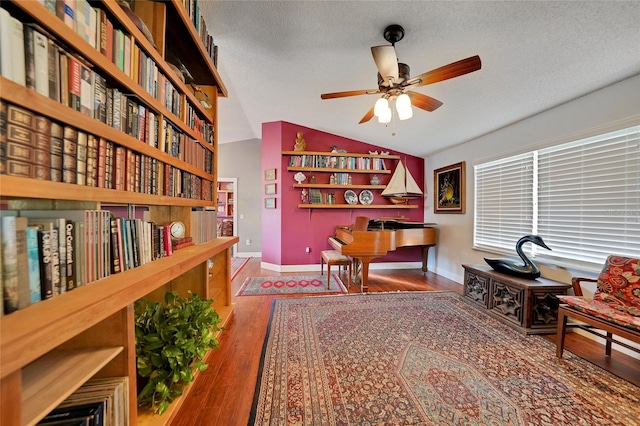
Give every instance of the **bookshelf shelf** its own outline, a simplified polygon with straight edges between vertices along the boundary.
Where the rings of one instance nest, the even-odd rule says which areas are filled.
[[[110,361],[123,351],[123,347],[115,347],[113,348],[91,348],[70,350],[66,349],[57,349],[49,353],[24,369],[22,373],[22,392],[23,400],[22,425],[34,425],[72,393],[76,389],[93,376]]]
[[[196,237],[207,233],[194,211],[217,208],[217,98],[228,93],[182,1],[172,0],[156,3],[165,13],[157,33],[162,35],[160,52],[148,41],[116,0],[85,2],[97,20],[86,20],[87,26],[103,22],[88,31],[76,22],[67,23],[52,2],[3,0],[3,24],[8,18],[13,30],[24,27],[47,46],[38,53],[25,47],[25,76],[21,84],[4,66],[0,78],[3,141],[64,158],[62,166],[43,162],[42,157],[2,157],[0,180],[0,203],[3,215],[22,214],[23,210],[72,210],[83,216],[85,210],[118,209],[132,222],[137,211],[145,209],[146,221],[162,226],[179,220],[185,224],[186,236]],[[234,310],[230,285],[232,248],[238,241],[238,237],[222,237],[174,251],[167,255],[120,272],[110,260],[111,246],[122,247],[110,239],[110,220],[102,214],[104,222],[78,222],[85,226],[100,226],[104,232],[83,247],[95,251],[91,268],[100,269],[101,279],[87,279],[88,285],[82,285],[9,313],[5,310],[0,321],[0,425],[13,426],[35,424],[91,378],[127,378],[129,384],[125,402],[129,425],[145,423],[147,416],[137,408],[134,303],[142,297],[163,301],[166,291],[176,291],[182,298],[192,292],[211,302],[225,325]],[[175,74],[163,47],[178,49],[199,88],[207,95],[211,108],[202,105],[192,86]],[[85,149],[89,153],[92,139],[113,149],[111,154],[80,158],[80,140],[67,143],[67,134],[82,133],[89,142]],[[52,72],[47,72],[49,97],[33,89],[44,82],[28,74],[42,58]],[[34,121],[64,129],[64,137],[20,121],[31,114]],[[42,146],[32,147],[9,132],[9,125],[33,137]],[[21,162],[32,166],[31,171],[47,167],[46,175],[10,170],[8,165]],[[172,404],[164,416],[152,416],[155,424],[166,424],[176,413],[180,403]],[[101,184],[74,178],[76,173],[89,175],[89,158],[92,162],[92,177],[103,172]],[[75,174],[64,183],[50,175],[48,168]],[[131,58],[117,66],[116,58],[122,60],[125,50],[114,47],[117,39],[130,49]],[[125,176],[125,187],[104,177],[106,171]],[[91,33],[97,35],[98,48],[84,38]],[[110,117],[103,113],[111,95]],[[155,118],[155,141],[149,123]],[[75,83],[86,86],[73,92],[71,86]],[[116,94],[122,95],[121,104],[115,103]],[[127,155],[119,164],[118,152]],[[132,231],[128,241],[138,242]],[[63,146],[53,146],[55,136]],[[82,65],[70,70],[76,60]],[[161,128],[166,120],[171,130]],[[138,250],[148,249],[141,241]],[[63,230],[65,221],[55,224]],[[13,281],[19,285],[29,279]],[[79,245],[70,251],[79,252]]]
[[[372,204],[368,205],[356,204],[298,204],[298,208],[321,209],[413,209],[418,208],[418,205],[404,204],[390,204],[380,205]]]
[[[310,151],[282,151],[281,154],[287,156],[310,155],[328,156],[335,157],[353,157],[372,158],[376,158],[394,160],[399,160],[401,156],[397,155],[375,154],[351,153],[328,152]]]
[[[359,185],[351,184],[353,185],[319,184],[294,184],[293,187],[296,188],[316,188],[339,189],[376,189],[380,190],[386,188],[386,185],[369,185],[365,184]]]

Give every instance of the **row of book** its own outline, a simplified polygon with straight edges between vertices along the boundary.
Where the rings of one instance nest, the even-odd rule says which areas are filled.
[[[164,145],[163,135],[157,132],[155,138],[150,137],[149,132],[145,132],[145,123],[155,117],[157,113],[141,103],[134,95],[125,93],[116,87],[110,87],[106,79],[92,69],[90,64],[55,40],[39,26],[34,24],[24,24],[4,9],[0,9],[0,71],[3,76],[15,82],[100,121],[143,141],[159,148]],[[133,53],[123,55],[133,61],[131,77],[185,123],[208,144],[213,144],[213,125],[197,115],[196,111],[182,96],[162,73],[158,73],[156,64],[134,44]],[[105,17],[105,11],[97,14]],[[162,152],[170,152],[165,148]]]
[[[0,173],[16,176],[95,187],[113,189],[157,195],[164,195],[194,199],[212,200],[213,182],[207,180],[146,155],[141,154],[100,137],[80,131],[69,125],[63,125],[17,106],[0,101]],[[213,152],[174,133],[175,149],[185,161],[210,173],[212,169]]]
[[[386,170],[386,165],[383,158],[367,157],[351,157],[324,155],[296,155],[290,157],[289,166],[294,167],[329,168],[357,170]]]
[[[214,40],[208,30],[206,22],[200,10],[200,3],[204,0],[182,0],[182,2],[201,40],[204,45],[207,52],[215,67],[217,67],[218,47],[214,42]]]
[[[45,416],[38,424],[47,425],[118,426],[127,425],[129,421],[128,393],[129,383],[127,377],[110,377],[112,378],[91,379],[73,393],[55,409]]]
[[[120,272],[126,271],[173,254],[174,250],[205,242],[216,238],[216,211],[193,211],[191,224],[192,236],[177,240],[171,238],[170,227],[141,219],[116,218],[110,210],[22,210],[1,212],[2,271],[3,313],[10,313],[42,300],[52,298]]]
[[[114,21],[106,11],[98,7],[94,7],[86,0],[64,0],[56,1],[46,0],[43,5],[64,22],[93,47],[106,57],[147,92],[163,103],[164,106],[177,116],[181,117],[180,110],[181,105],[179,93],[166,77],[160,72],[156,63],[135,43],[135,39],[125,31],[113,23]]]

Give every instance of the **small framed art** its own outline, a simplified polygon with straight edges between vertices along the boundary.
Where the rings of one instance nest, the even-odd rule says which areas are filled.
[[[276,198],[265,198],[264,202],[265,208],[266,209],[275,209],[276,207]]]
[[[465,213],[465,162],[462,162],[434,170],[434,213]]]
[[[265,195],[272,195],[277,194],[277,188],[276,183],[268,183],[270,184],[265,184]]]
[[[276,179],[276,169],[274,168],[272,169],[267,169],[264,171],[264,175],[265,181],[271,181]]]

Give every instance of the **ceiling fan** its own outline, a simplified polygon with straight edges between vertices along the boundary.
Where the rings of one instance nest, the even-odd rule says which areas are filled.
[[[400,25],[394,24],[386,27],[382,36],[392,45],[375,46],[371,48],[374,61],[378,69],[378,89],[348,91],[322,94],[321,99],[330,99],[370,94],[383,94],[374,106],[360,120],[360,124],[367,122],[375,115],[381,123],[391,122],[392,112],[388,101],[395,101],[399,119],[412,118],[412,106],[431,112],[442,106],[442,102],[426,95],[410,90],[415,88],[461,76],[481,69],[481,61],[478,55],[455,62],[410,78],[410,68],[407,64],[398,62],[395,50],[395,43],[403,39],[404,35],[404,30]]]

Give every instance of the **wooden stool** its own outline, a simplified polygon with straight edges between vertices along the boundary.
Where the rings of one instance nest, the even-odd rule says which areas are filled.
[[[328,290],[330,287],[330,277],[331,279],[330,270],[332,265],[348,266],[348,273],[347,290],[350,284],[352,268],[350,259],[346,256],[345,256],[334,250],[326,250],[321,252],[321,275],[323,275],[323,267],[325,262],[327,263],[328,279]]]

